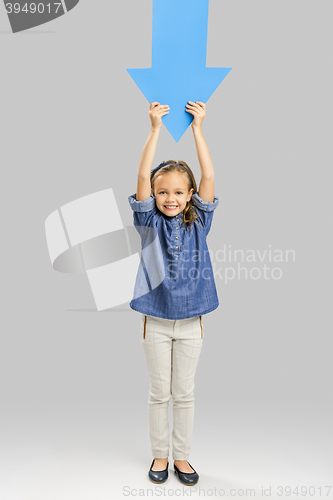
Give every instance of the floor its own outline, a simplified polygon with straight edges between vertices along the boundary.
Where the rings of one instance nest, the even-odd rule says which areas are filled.
[[[171,454],[169,458],[169,480],[162,485],[155,485],[149,481],[147,474],[152,461],[149,443],[147,415],[144,404],[135,414],[129,412],[121,413],[122,403],[79,402],[43,404],[39,402],[20,404],[8,404],[1,409],[0,498],[4,500],[103,500],[131,496],[167,496],[216,497],[290,499],[333,499],[333,457],[332,408],[326,401],[228,401],[219,402],[209,408],[196,408],[194,430],[190,462],[200,475],[199,483],[193,487],[183,486],[174,474]],[[171,444],[172,414],[170,404],[170,440]]]

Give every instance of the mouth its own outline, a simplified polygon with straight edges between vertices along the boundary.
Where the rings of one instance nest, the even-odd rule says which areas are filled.
[[[166,210],[170,210],[171,211],[176,209],[177,207],[178,209],[178,205],[164,205],[164,207]]]

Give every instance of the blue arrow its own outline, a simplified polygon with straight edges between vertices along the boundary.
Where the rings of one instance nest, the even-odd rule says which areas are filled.
[[[126,69],[149,103],[155,101],[170,105],[170,112],[161,119],[177,143],[193,120],[193,115],[185,111],[185,107],[188,101],[200,101],[206,103],[211,96],[232,68],[206,68],[207,33],[209,0],[153,0],[152,60],[152,67],[140,69]]]

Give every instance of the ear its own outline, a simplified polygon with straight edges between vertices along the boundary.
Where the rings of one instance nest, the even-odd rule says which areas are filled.
[[[188,193],[188,198],[187,196],[188,200],[189,201],[190,201],[193,193],[194,191],[194,190],[192,187],[191,189]]]

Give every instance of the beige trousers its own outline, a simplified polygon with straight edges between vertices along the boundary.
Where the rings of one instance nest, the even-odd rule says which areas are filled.
[[[204,334],[202,316],[180,320],[169,320],[142,314],[140,337],[150,378],[150,385],[148,407],[149,433],[153,458],[169,458],[169,430],[168,411],[169,401],[172,395],[173,405],[173,423],[172,442],[173,460],[188,460],[191,447],[194,418],[194,378],[203,342]]]

